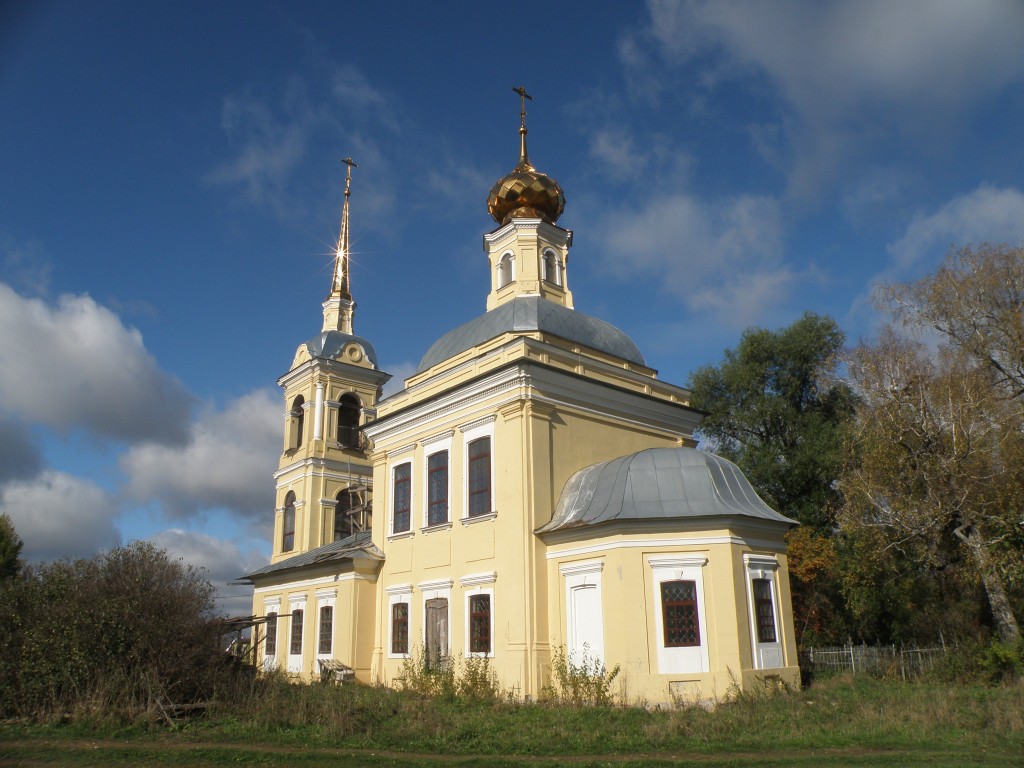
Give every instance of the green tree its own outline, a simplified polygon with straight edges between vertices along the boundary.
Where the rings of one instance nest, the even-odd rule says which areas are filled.
[[[838,354],[844,345],[844,335],[833,319],[808,312],[787,328],[777,331],[750,329],[744,333],[736,350],[726,350],[722,364],[698,369],[691,377],[692,405],[708,412],[701,426],[701,436],[711,450],[737,463],[769,505],[817,531],[830,531],[839,498],[834,483],[841,468],[842,428],[853,415],[855,400],[849,387],[835,379]]]
[[[839,497],[835,484],[841,468],[844,427],[853,416],[855,399],[849,387],[835,378],[837,362],[845,337],[833,319],[808,312],[787,328],[777,331],[750,329],[743,334],[736,350],[726,350],[721,365],[702,367],[691,376],[691,404],[708,412],[701,426],[701,437],[711,450],[737,463],[768,504],[804,525],[787,536],[790,574],[798,640],[802,643],[826,643],[845,638],[847,629],[837,550],[832,536]]]
[[[17,534],[11,519],[8,514],[0,514],[0,582],[17,577],[20,572],[22,565],[20,558],[20,553],[23,547],[23,542]]]

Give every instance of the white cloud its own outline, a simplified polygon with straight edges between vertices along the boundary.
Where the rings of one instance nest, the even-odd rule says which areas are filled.
[[[999,188],[983,185],[973,191],[953,199],[933,213],[915,215],[903,235],[888,247],[891,263],[884,276],[890,279],[901,279],[924,261],[929,269],[945,256],[951,246],[979,245],[983,243],[1008,243],[1014,246],[1024,244],[1024,193],[1014,188]]]
[[[65,557],[90,557],[99,552],[120,544],[120,536],[113,521],[119,511],[111,496],[93,482],[52,470],[46,470],[33,479],[11,482],[0,488],[0,513],[9,514],[18,533],[24,542],[23,557],[33,561],[50,560]]]
[[[180,447],[152,445],[133,446],[121,459],[121,466],[128,476],[127,494],[132,498],[142,500],[157,499],[170,517],[187,517],[207,508],[226,508],[245,518],[265,517],[273,505],[273,489],[271,476],[281,449],[283,405],[268,391],[255,391],[236,400],[223,410],[204,413],[192,426],[188,442]]]
[[[99,435],[133,441],[151,441],[172,444],[184,440],[193,400],[179,380],[160,369],[145,347],[140,332],[124,325],[118,317],[86,296],[63,295],[53,304],[20,296],[7,285],[0,284],[0,408],[24,420],[40,423],[56,429],[84,428]]]
[[[657,277],[665,289],[678,296],[689,311],[705,313],[731,328],[741,328],[757,321],[772,304],[784,302],[798,276],[782,262],[782,225],[778,201],[768,197],[740,196],[709,205],[685,193],[652,199],[644,208],[610,215],[602,222],[599,240],[605,244],[604,263],[606,268],[619,275],[636,278]]]
[[[252,551],[242,551],[234,541],[216,538],[202,533],[177,529],[168,529],[151,537],[152,544],[167,551],[172,558],[180,558],[183,562],[204,570],[206,577],[218,590],[217,607],[218,613],[236,616],[252,614],[252,586],[228,585],[240,576],[267,564],[267,558],[260,553]]]
[[[756,88],[763,78],[781,94],[790,111],[778,118],[784,155],[789,155],[791,188],[806,195],[827,175],[857,156],[861,146],[882,136],[945,138],[975,103],[1024,78],[1024,4],[1003,0],[926,0],[899,2],[888,0],[841,0],[825,3],[802,0],[768,3],[729,0],[677,2],[670,0],[648,0],[649,21],[643,28],[626,34],[619,50],[628,83],[658,81],[662,91],[672,85],[682,65],[693,65],[698,72],[688,74],[700,86],[714,90],[723,80],[745,78]],[[765,156],[771,161],[780,150],[763,145]],[[657,54],[643,56],[645,43]],[[647,83],[644,95],[659,90]]]

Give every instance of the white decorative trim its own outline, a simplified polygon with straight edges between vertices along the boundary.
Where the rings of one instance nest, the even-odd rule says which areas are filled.
[[[458,425],[457,429],[464,433],[470,431],[475,430],[488,424],[494,423],[497,419],[497,414],[491,414],[489,415],[470,422]]]
[[[415,586],[423,592],[437,590],[451,589],[454,584],[454,579],[450,577],[448,578],[421,582]]]
[[[337,588],[332,588],[330,589],[320,589],[316,590],[315,595],[317,599],[328,598],[336,598],[338,593]]]
[[[579,575],[591,573],[600,573],[603,569],[605,564],[602,558],[597,560],[593,560],[563,564],[559,568],[560,574],[564,576],[573,575]]]
[[[460,518],[462,525],[466,526],[474,523],[497,519],[497,511],[490,511],[492,512],[477,515],[470,517],[464,517]]]
[[[406,445],[387,451],[386,455],[389,460],[394,457],[400,456],[406,453],[414,451],[417,443],[411,443]]]
[[[692,555],[683,555],[667,557],[653,557],[648,560],[648,563],[651,568],[659,568],[670,569],[692,567],[704,567],[708,562],[708,557],[703,554],[696,554]]]
[[[469,587],[495,583],[497,575],[496,571],[485,572],[466,575],[459,578],[460,585],[464,587]]]
[[[446,432],[423,439],[420,442],[425,448],[439,442],[447,441],[450,444],[455,433],[455,429],[453,429]],[[431,451],[432,454],[437,451]]]
[[[340,574],[280,584],[258,587],[254,588],[254,594],[261,594],[299,589],[325,584],[338,583],[350,581],[377,581],[374,577],[354,572]]]
[[[430,526],[425,526],[420,528],[419,531],[424,534],[432,533],[438,531],[442,531],[451,529],[453,525],[453,521],[450,520]]]
[[[385,587],[385,592],[389,595],[398,595],[411,594],[413,590],[413,585],[410,583],[404,583],[402,584],[398,584]]]
[[[387,541],[392,541],[404,539],[413,537],[415,534],[415,530],[411,529],[410,530],[397,533],[392,533],[387,536]]]
[[[672,546],[705,546],[715,544],[730,544],[752,546],[767,548],[778,546],[778,542],[774,542],[766,540],[746,539],[738,536],[714,536],[692,537],[681,536],[670,538],[626,540],[622,540],[586,545],[564,550],[548,550],[545,557],[549,560],[621,549],[641,547],[648,548],[662,548]]]

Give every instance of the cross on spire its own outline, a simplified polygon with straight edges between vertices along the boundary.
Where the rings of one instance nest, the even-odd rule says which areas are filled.
[[[533,97],[527,93],[525,86],[512,87],[512,89],[515,93],[519,94],[521,102],[521,125],[519,132],[521,136],[521,153],[519,166],[526,167],[530,165],[528,156],[526,138],[528,131],[526,125],[526,108],[525,104],[526,100],[533,100]]]
[[[352,168],[358,167],[351,157],[345,157],[341,161],[346,166],[346,176],[343,208],[338,242],[336,248],[334,273],[330,297],[336,297],[351,301],[349,270],[350,265],[349,234],[349,200],[351,192],[351,180]]]

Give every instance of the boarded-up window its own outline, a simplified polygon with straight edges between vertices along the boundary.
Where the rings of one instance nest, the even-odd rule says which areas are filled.
[[[436,598],[425,601],[426,621],[426,653],[428,665],[432,668],[436,668],[446,661],[449,654],[448,649],[448,600],[444,598]]]

